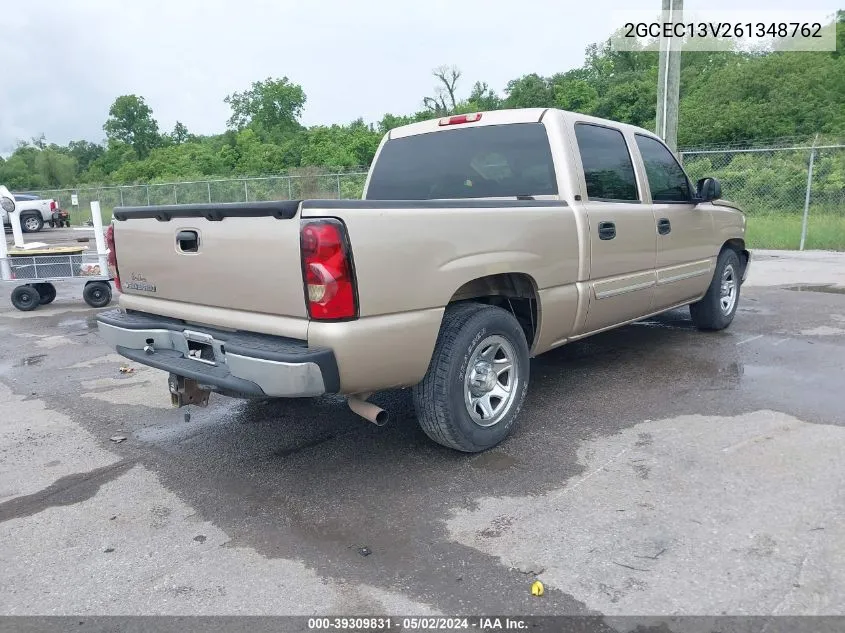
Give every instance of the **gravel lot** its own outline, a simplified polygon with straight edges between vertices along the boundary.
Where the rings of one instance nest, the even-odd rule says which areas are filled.
[[[380,429],[354,416],[338,398],[285,402],[239,402],[213,396],[207,409],[170,410],[165,374],[139,365],[124,375],[121,359],[102,344],[78,283],[61,287],[55,304],[26,314],[12,308],[4,285],[0,315],[0,613],[8,615],[247,614],[722,614],[845,615],[845,469],[841,466],[845,438],[845,254],[757,252],[736,320],[728,331],[704,334],[693,329],[684,309],[558,349],[532,361],[532,385],[518,430],[502,446],[482,455],[463,455],[432,444],[416,426],[407,390],[380,394],[375,399],[392,412],[391,423]],[[37,236],[40,241],[65,242],[81,233],[56,230]],[[535,578],[546,584],[542,598],[529,593]]]

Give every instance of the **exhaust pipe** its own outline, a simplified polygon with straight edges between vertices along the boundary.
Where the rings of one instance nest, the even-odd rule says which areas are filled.
[[[366,401],[372,394],[370,393],[363,393],[347,396],[347,403],[351,410],[355,413],[378,426],[384,426],[389,420],[389,413],[377,405]]]

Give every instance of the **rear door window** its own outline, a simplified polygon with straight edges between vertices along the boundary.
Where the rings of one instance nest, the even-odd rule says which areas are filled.
[[[623,134],[617,129],[590,124],[578,123],[574,128],[584,171],[588,197],[592,200],[617,201],[639,201],[638,190],[632,160]]]
[[[379,155],[372,172],[366,198],[374,200],[419,200],[554,195],[558,193],[550,146],[546,130],[542,123],[521,123],[446,130],[388,140]]]

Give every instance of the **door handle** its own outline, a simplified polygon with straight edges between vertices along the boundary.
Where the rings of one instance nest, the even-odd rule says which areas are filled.
[[[671,225],[670,221],[666,218],[662,218],[658,220],[657,227],[659,235],[665,235],[671,232]]]
[[[178,232],[176,237],[177,241],[177,245],[180,251],[188,253],[194,253],[198,252],[199,238],[197,231],[189,230],[183,230]]]
[[[600,222],[598,225],[598,231],[600,240],[610,240],[615,238],[616,234],[616,230],[615,223],[611,222]]]

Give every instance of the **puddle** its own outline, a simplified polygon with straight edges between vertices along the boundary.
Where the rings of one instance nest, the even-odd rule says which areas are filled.
[[[810,292],[817,292],[835,294],[841,294],[845,295],[845,287],[837,286],[833,284],[828,284],[824,285],[797,285],[784,288],[788,290],[803,292],[803,291]]]
[[[495,471],[503,471],[511,468],[517,465],[518,461],[508,454],[500,452],[488,452],[482,454],[472,461],[472,467]]]
[[[81,332],[85,335],[88,330],[96,330],[97,328],[96,314],[95,314],[85,318],[77,318],[63,319],[57,323],[56,327],[65,329],[69,329]]]
[[[42,362],[44,357],[46,357],[46,354],[39,354],[23,358],[15,364],[15,367],[34,366],[40,365]]]
[[[56,327],[63,328],[75,328],[85,326],[85,319],[66,319],[58,322]]]
[[[281,457],[287,457],[303,450],[314,447],[329,441],[335,438],[335,435],[331,434],[323,437],[319,437],[309,440],[302,444],[292,447],[274,451],[274,455]]]

